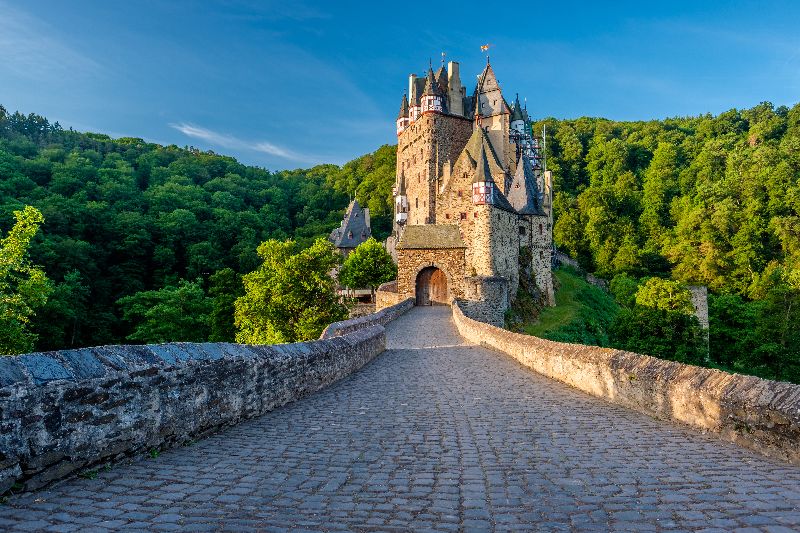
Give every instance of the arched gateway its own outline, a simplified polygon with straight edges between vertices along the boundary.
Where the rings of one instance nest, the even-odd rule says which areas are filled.
[[[443,271],[436,267],[431,266],[423,269],[418,273],[416,281],[416,305],[420,306],[425,305],[449,305],[449,296],[447,279]]]

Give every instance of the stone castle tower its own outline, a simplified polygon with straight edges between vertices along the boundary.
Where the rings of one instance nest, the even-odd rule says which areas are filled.
[[[541,139],[534,136],[527,112],[517,99],[509,106],[488,60],[470,97],[461,82],[458,62],[450,62],[435,72],[430,67],[425,77],[410,76],[408,93],[403,97],[397,121],[397,179],[394,190],[395,206],[394,235],[398,265],[397,298],[415,297],[418,304],[447,303],[454,298],[465,300],[467,312],[492,323],[502,324],[504,312],[516,296],[521,274],[532,274],[536,284],[549,303],[553,305],[552,260],[552,178],[543,168]]]

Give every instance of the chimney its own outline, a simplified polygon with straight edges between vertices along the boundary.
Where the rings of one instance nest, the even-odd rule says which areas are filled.
[[[367,228],[370,228],[370,232],[371,230],[370,219],[370,215],[369,208],[365,208],[363,209],[364,213],[364,218]]]
[[[459,67],[459,62],[450,61],[448,64],[448,90],[449,112],[456,115],[464,116],[463,101],[463,90],[460,78]]]

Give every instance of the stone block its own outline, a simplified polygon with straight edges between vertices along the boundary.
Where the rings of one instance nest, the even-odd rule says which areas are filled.
[[[19,356],[18,360],[25,368],[36,384],[42,384],[50,381],[63,380],[73,380],[74,376],[64,365],[61,361],[54,356],[41,353],[35,353]]]
[[[59,352],[61,356],[69,366],[76,380],[97,378],[105,376],[107,372],[107,368],[93,353],[92,349],[80,349],[76,350],[64,350]]]
[[[28,378],[25,374],[22,366],[17,358],[7,357],[0,356],[0,387],[5,387],[17,383],[26,382]]]

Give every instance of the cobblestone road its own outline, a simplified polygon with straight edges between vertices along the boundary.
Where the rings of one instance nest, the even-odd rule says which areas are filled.
[[[534,374],[503,355],[479,347],[464,345],[449,319],[448,308],[416,308],[389,326],[389,350],[361,371],[322,392],[189,446],[165,452],[155,459],[144,458],[99,474],[98,479],[73,479],[38,493],[16,496],[0,509],[0,530],[81,531],[119,529],[150,531],[260,530],[465,531],[649,530],[794,531],[800,528],[800,468],[765,459],[747,450],[605,403]]]

